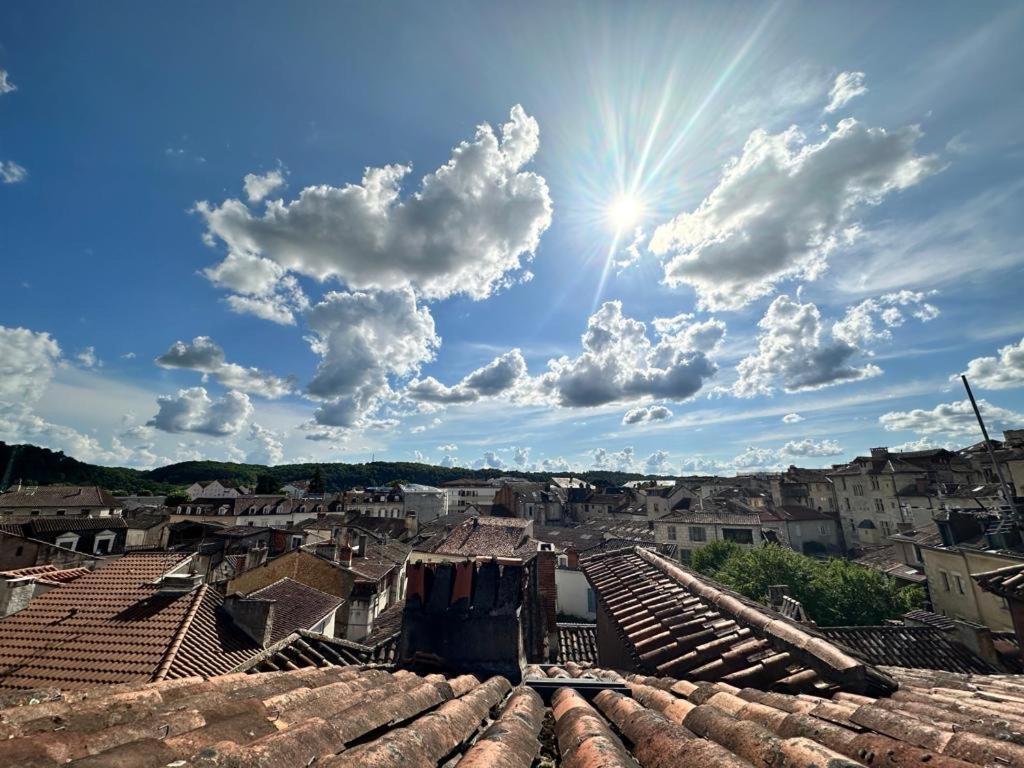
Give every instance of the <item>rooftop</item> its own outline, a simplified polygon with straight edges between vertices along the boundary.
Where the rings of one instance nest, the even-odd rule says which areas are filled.
[[[22,507],[26,509],[61,508],[100,507],[116,508],[120,505],[113,496],[97,486],[34,486],[11,490],[0,494],[0,508]]]
[[[167,572],[187,566],[190,556],[176,553],[131,554],[33,599],[26,608],[0,621],[0,690],[57,687],[74,690],[102,684],[148,681],[227,672],[255,651],[253,646],[218,609],[223,598],[205,585],[187,592],[161,593],[159,580]]]
[[[471,518],[449,531],[441,533],[417,547],[418,551],[435,554],[464,557],[496,557],[525,559],[535,552],[535,542],[529,537],[532,521],[512,518],[479,516]]]
[[[287,577],[251,593],[246,597],[275,601],[273,622],[270,639],[271,643],[277,642],[299,629],[309,630],[316,624],[335,611],[344,603],[343,599],[326,593]]]
[[[719,768],[778,766],[849,768],[856,766],[929,766],[943,768],[1023,764],[1024,690],[1019,678],[894,670],[902,684],[899,697],[883,698],[839,693],[831,699],[684,680],[630,676],[569,662],[559,666],[529,667],[525,684],[515,688],[501,676],[482,681],[467,675],[451,678],[342,666],[141,684],[1,710],[5,757],[12,765],[57,766],[74,760],[76,765],[130,766],[205,765],[425,767],[456,764],[463,768],[551,766],[712,766]]]

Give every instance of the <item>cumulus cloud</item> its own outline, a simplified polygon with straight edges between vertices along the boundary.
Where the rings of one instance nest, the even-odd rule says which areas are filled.
[[[410,381],[405,390],[405,395],[415,401],[440,405],[474,402],[483,397],[494,397],[520,389],[525,385],[527,373],[526,363],[519,349],[514,349],[496,358],[486,365],[473,371],[454,386],[446,386],[431,376]]]
[[[454,467],[462,465],[456,456],[450,455],[446,455],[438,462],[439,466],[446,467]]]
[[[405,377],[417,372],[421,364],[431,359],[440,343],[429,308],[419,306],[411,288],[396,291],[331,292],[309,310],[306,321],[316,335],[310,346],[322,359],[307,389],[308,395],[326,402],[315,412],[315,420],[324,426],[355,427],[392,392],[388,377]]]
[[[488,468],[499,469],[505,469],[507,466],[506,462],[502,459],[493,451],[488,451],[483,454],[481,458],[475,461],[473,465],[475,469],[484,469]]]
[[[780,453],[785,456],[804,457],[817,457],[836,456],[843,453],[843,449],[836,441],[827,439],[823,440],[804,439],[796,441],[788,441],[782,448]]]
[[[589,407],[650,397],[683,402],[696,394],[718,368],[707,356],[724,333],[724,325],[715,320],[694,324],[681,317],[655,321],[656,341],[648,339],[646,323],[624,316],[620,301],[608,301],[589,318],[586,332],[581,337],[583,352],[575,358],[564,356],[548,362],[548,371],[537,380],[538,391],[565,407]]]
[[[592,461],[592,468],[600,470],[611,470],[625,472],[631,472],[636,470],[636,457],[633,447],[626,447],[618,451],[610,451],[604,448],[596,448],[591,451]]]
[[[255,423],[251,423],[248,439],[253,445],[245,456],[248,463],[273,466],[281,463],[284,455],[284,450],[280,435]]]
[[[906,290],[886,294],[878,298],[870,298],[848,308],[844,317],[833,325],[832,332],[834,337],[856,347],[865,347],[880,341],[890,341],[892,337],[891,329],[902,326],[906,320],[904,312],[910,312],[911,316],[925,322],[935,319],[941,313],[937,307],[927,302],[925,293]]]
[[[274,169],[262,175],[250,173],[245,176],[243,182],[244,191],[250,203],[259,203],[285,183],[284,175],[281,169]]]
[[[79,365],[85,368],[93,368],[102,366],[102,361],[100,361],[93,346],[88,346],[76,353],[75,358]]]
[[[969,400],[965,400],[939,404],[931,409],[915,409],[908,411],[892,411],[879,416],[879,422],[888,431],[912,431],[923,435],[980,436],[980,431]],[[996,433],[1008,428],[1018,428],[1024,425],[1024,415],[992,404],[983,399],[976,401],[990,433]]]
[[[292,392],[295,384],[294,377],[282,378],[253,367],[247,367],[227,362],[224,350],[211,337],[200,336],[193,339],[191,343],[178,340],[164,353],[155,359],[156,364],[162,367],[194,370],[202,373],[205,382],[207,376],[211,375],[227,388],[274,399],[279,398]]]
[[[644,470],[646,474],[653,475],[663,475],[672,474],[672,469],[669,464],[669,454],[661,449],[650,454],[644,461]]]
[[[241,295],[235,294],[227,296],[225,300],[230,309],[237,314],[248,314],[281,325],[295,325],[295,315],[306,310],[309,306],[309,301],[296,279],[291,274],[281,278],[268,293],[257,295]]]
[[[631,409],[624,414],[622,421],[623,425],[642,423],[667,420],[673,416],[673,412],[665,406],[642,406]]]
[[[11,93],[17,90],[17,86],[9,79],[9,75],[8,70],[0,69],[0,95],[3,95]]]
[[[528,447],[517,446],[512,448],[512,460],[515,465],[520,468],[523,468],[529,465],[529,461],[531,449]]]
[[[829,93],[829,102],[824,111],[830,113],[836,112],[854,98],[867,93],[868,89],[865,84],[865,72],[842,72],[837,77]]]
[[[28,176],[27,170],[15,161],[0,161],[0,180],[5,184],[13,184],[21,182]]]
[[[268,293],[276,271],[291,271],[321,280],[335,278],[356,290],[392,290],[410,286],[427,298],[441,298],[460,292],[479,300],[490,295],[523,260],[531,257],[551,220],[552,204],[544,178],[521,168],[533,158],[539,146],[539,126],[518,104],[498,133],[487,124],[479,126],[473,139],[458,144],[447,163],[423,178],[416,193],[401,199],[402,184],[412,167],[397,164],[367,169],[360,184],[333,187],[328,184],[304,188],[294,201],[270,200],[262,216],[257,216],[240,200],[230,199],[218,206],[202,201],[195,206],[207,225],[206,241],[223,243],[228,252],[226,260],[261,262],[263,284],[246,277],[233,282],[223,264],[209,273],[212,279],[241,293]]]
[[[806,418],[797,413],[791,413],[784,415],[782,421],[787,424],[794,424],[799,423],[805,420]]]
[[[217,436],[237,435],[254,410],[247,395],[236,391],[229,391],[221,399],[212,400],[203,386],[179,390],[176,395],[161,396],[157,398],[158,412],[147,424],[163,431],[173,433],[189,432]]]
[[[972,385],[984,389],[1006,389],[1024,386],[1024,337],[1019,343],[1006,345],[998,350],[998,356],[988,356],[971,359],[965,372]]]
[[[411,434],[418,434],[438,426],[442,423],[441,418],[435,418],[426,424],[418,425],[410,429]],[[456,450],[454,447],[452,450]]]
[[[731,391],[739,397],[751,397],[758,394],[771,394],[777,381],[786,392],[811,390],[878,375],[882,370],[873,364],[857,366],[850,363],[860,349],[846,341],[834,338],[830,341],[824,339],[820,312],[814,303],[801,303],[783,294],[774,300],[758,324],[761,329],[757,352],[743,359],[736,368],[739,376]]]
[[[48,333],[32,331],[21,327],[13,328],[0,326],[0,402],[10,404],[36,402],[53,376],[54,368],[61,356],[60,346]]]
[[[539,471],[546,472],[566,472],[572,469],[571,464],[563,456],[546,458],[541,461],[538,466]]]
[[[868,206],[877,205],[894,192],[911,187],[940,169],[935,155],[915,155],[914,148],[922,132],[915,126],[887,132],[846,118],[817,145],[795,127],[776,135],[759,129],[750,135],[740,156],[728,162],[718,185],[694,211],[682,213],[656,230],[649,245],[653,253],[667,257],[664,280],[672,286],[690,285],[697,293],[701,309],[736,309],[773,291],[777,283],[785,279],[816,279],[826,268],[829,254],[858,235],[856,215]]]
[[[753,447],[748,447],[731,461],[731,467],[738,472],[771,471],[780,468],[778,452],[770,449]]]
[[[948,441],[943,442],[927,437],[921,437],[916,440],[908,441],[891,447],[890,451],[903,452],[919,451],[937,449],[956,450],[957,446],[953,443]]]

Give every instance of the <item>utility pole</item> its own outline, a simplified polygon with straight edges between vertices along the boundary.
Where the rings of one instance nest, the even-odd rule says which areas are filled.
[[[1004,496],[1012,512],[1016,514],[1018,511],[1015,503],[1013,488],[1006,483],[1000,466],[996,459],[993,447],[966,375],[960,375],[983,436],[987,451],[996,473]]]

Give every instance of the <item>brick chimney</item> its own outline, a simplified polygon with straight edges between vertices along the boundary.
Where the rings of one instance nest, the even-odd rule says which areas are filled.
[[[351,546],[345,543],[337,548],[337,560],[343,567],[351,568],[353,560],[353,550]]]
[[[569,546],[571,547],[566,548],[565,553],[567,560],[567,568],[571,570],[579,570],[579,553],[575,547]]]
[[[237,627],[262,647],[269,645],[272,633],[275,608],[275,601],[271,600],[252,599],[237,595],[231,595],[224,599],[223,608]]]

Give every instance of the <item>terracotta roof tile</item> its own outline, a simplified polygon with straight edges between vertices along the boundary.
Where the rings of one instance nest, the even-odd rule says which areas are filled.
[[[345,601],[341,598],[321,591],[286,577],[251,593],[247,597],[275,601],[273,624],[271,631],[271,643],[277,642],[297,630],[302,629],[309,630],[331,613],[335,612]]]

